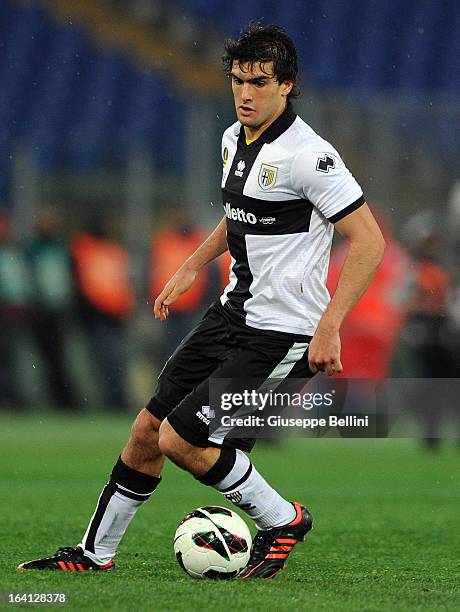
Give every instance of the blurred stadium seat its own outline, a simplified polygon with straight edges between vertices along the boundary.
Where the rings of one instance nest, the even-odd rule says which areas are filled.
[[[13,141],[21,140],[33,145],[39,163],[43,168],[65,164],[84,169],[98,163],[113,162],[126,148],[138,143],[151,149],[161,169],[181,170],[185,152],[179,150],[180,133],[172,146],[169,131],[183,125],[185,94],[170,93],[171,85],[160,72],[140,68],[118,49],[98,48],[80,25],[55,21],[40,5],[16,3],[11,0],[4,0],[0,7],[0,28],[4,53],[0,54],[0,76],[3,94],[0,98],[1,150],[6,154]],[[318,87],[372,95],[400,91],[413,95],[447,92],[458,95],[460,88],[458,53],[459,49],[460,5],[453,0],[429,0],[383,3],[376,0],[331,0],[313,3],[291,2],[288,10],[280,2],[255,0],[236,0],[230,10],[227,2],[200,0],[176,0],[177,7],[195,16],[197,22],[222,31],[223,35],[236,34],[250,19],[281,23],[289,29],[298,45],[305,80]],[[449,130],[441,130],[442,147],[453,148]],[[169,125],[166,135],[165,116]]]
[[[291,2],[288,9],[280,2],[256,0],[236,0],[229,9],[228,3],[220,1],[209,2],[205,0],[179,0],[180,7],[191,12],[200,20],[209,20],[224,33],[236,35],[250,19],[282,24],[290,31],[298,46],[302,62],[309,78],[314,84],[345,88],[354,87],[376,92],[397,90],[402,87],[410,92],[420,93],[446,89],[460,92],[460,82],[458,78],[458,25],[460,5],[453,0],[396,0],[387,3],[376,0],[331,0],[316,2]],[[458,79],[449,79],[442,75],[456,72]]]
[[[160,72],[147,71],[137,68],[120,50],[98,49],[78,25],[55,23],[47,12],[32,5],[18,5],[8,0],[0,5],[0,26],[5,53],[0,54],[0,75],[3,90],[0,99],[0,123],[2,127],[0,146],[5,154],[9,152],[13,141],[20,140],[33,146],[39,164],[43,169],[55,165],[68,165],[81,169],[109,161],[134,141],[148,146],[157,153],[160,165],[166,162],[175,169],[181,164],[182,155],[171,155],[171,146],[165,137],[164,116],[174,125],[180,125],[183,111],[181,101],[170,95],[169,85]]]

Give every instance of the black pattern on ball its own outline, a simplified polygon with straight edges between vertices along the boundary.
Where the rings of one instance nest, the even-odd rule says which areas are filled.
[[[248,549],[248,544],[244,538],[231,533],[224,529],[219,527],[219,530],[225,541],[229,549],[231,554],[235,554],[241,552],[246,552]]]
[[[182,554],[180,551],[176,553],[176,558],[179,564],[184,571],[184,572],[188,574],[182,559]]]
[[[204,507],[201,509],[212,515],[217,514],[223,514],[223,515],[231,517],[233,513],[229,510],[223,507],[215,506],[206,506],[208,507]]]
[[[181,520],[180,525],[193,518],[208,518],[203,513],[197,510],[194,511],[188,514]]]
[[[205,571],[203,574],[206,578],[211,579],[221,580],[225,580],[233,578],[238,574],[238,571],[228,572],[229,573],[220,572],[216,570],[212,569]]]
[[[229,560],[229,556],[226,549],[224,545],[215,532],[198,532],[193,534],[192,539],[196,546],[207,549],[212,550],[216,552],[228,561]]]

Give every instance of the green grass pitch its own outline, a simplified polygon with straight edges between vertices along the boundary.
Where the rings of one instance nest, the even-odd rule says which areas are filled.
[[[165,470],[163,482],[149,503],[141,509],[119,548],[116,573],[78,574],[42,572],[18,573],[17,563],[53,552],[59,546],[77,544],[93,510],[98,495],[128,433],[130,421],[125,417],[89,416],[80,419],[48,415],[0,418],[1,436],[0,456],[1,518],[0,592],[67,592],[69,610],[208,611],[220,608],[242,610],[385,610],[460,610],[460,449],[451,441],[435,453],[423,451],[415,440],[352,440],[348,439],[294,440],[274,446],[260,445],[252,455],[260,471],[287,497],[305,502],[314,514],[314,529],[304,544],[298,544],[285,570],[274,581],[230,582],[195,581],[185,575],[175,561],[171,545],[177,523],[187,512],[201,505],[225,502],[218,493],[199,484],[192,477],[169,464]],[[15,605],[2,604],[2,609],[16,609]]]

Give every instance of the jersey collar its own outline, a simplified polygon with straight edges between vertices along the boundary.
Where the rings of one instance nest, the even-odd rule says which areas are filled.
[[[245,146],[249,147],[255,145],[259,146],[266,143],[271,143],[287,130],[294,122],[298,115],[293,110],[291,104],[288,103],[286,110],[265,130],[262,133],[259,137],[248,145],[246,145],[246,137],[244,129],[244,125],[240,127],[239,140]]]

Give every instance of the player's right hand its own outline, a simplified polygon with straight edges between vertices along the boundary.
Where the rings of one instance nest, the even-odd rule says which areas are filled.
[[[321,371],[325,372],[327,376],[332,376],[343,371],[340,355],[341,351],[341,344],[339,331],[327,329],[320,323],[310,343],[308,351],[308,358],[309,368],[312,373],[316,373]]]
[[[164,288],[154,302],[153,310],[155,319],[162,320],[166,320],[169,314],[169,306],[181,296],[184,292],[188,290],[195,280],[197,273],[197,271],[190,268],[184,264],[166,284]]]

